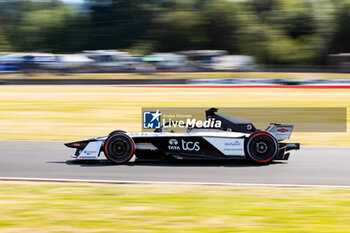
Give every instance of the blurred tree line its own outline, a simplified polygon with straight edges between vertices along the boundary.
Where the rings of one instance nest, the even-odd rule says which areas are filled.
[[[158,52],[203,49],[220,49],[227,50],[233,54],[242,54],[255,56],[260,63],[273,64],[321,64],[325,62],[328,53],[350,52],[350,0],[248,0],[244,1],[226,0],[86,0],[83,6],[77,7],[66,5],[57,0],[42,0],[38,1],[20,0],[0,0],[0,51],[21,51],[72,52],[84,50],[103,49],[124,49],[134,53],[148,54],[154,51]]]

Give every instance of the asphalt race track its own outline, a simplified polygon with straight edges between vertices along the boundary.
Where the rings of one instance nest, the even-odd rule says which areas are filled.
[[[350,148],[314,147],[303,147],[298,151],[292,151],[289,162],[277,162],[269,165],[261,166],[249,164],[245,161],[215,162],[183,162],[179,163],[134,161],[126,165],[112,165],[108,163],[102,153],[99,161],[87,162],[75,161],[69,157],[75,151],[65,147],[62,142],[11,141],[0,141],[1,150],[0,177],[5,178],[17,177],[26,178],[77,179],[91,180],[126,181],[180,182],[220,183],[265,184],[300,185],[313,185],[350,186]]]

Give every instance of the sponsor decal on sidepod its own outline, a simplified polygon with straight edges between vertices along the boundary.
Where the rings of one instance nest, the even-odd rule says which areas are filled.
[[[175,139],[170,139],[169,142],[168,149],[171,150],[182,150],[180,149],[187,151],[199,151],[200,149],[199,142],[186,141],[182,139],[181,140],[181,149],[179,144],[178,146],[178,141]]]
[[[237,155],[244,156],[244,139],[235,139],[221,138],[209,137],[205,137],[205,141],[206,140],[224,154],[227,155]]]
[[[241,146],[241,142],[237,141],[232,141],[228,142],[225,142],[224,145],[225,146],[223,150],[224,151],[242,151],[242,148],[239,146]]]

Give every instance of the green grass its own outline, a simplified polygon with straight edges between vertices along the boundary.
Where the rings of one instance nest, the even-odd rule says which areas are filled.
[[[105,135],[116,129],[122,129],[131,132],[141,131],[141,107],[148,107],[275,107],[350,107],[350,89],[331,90],[327,89],[261,89],[247,88],[231,89],[209,88],[187,88],[183,89],[161,88],[124,87],[100,86],[0,86],[0,140],[63,140],[67,141]],[[291,140],[302,143],[302,145],[331,145],[350,146],[349,117],[348,120],[348,132],[340,133],[293,133]],[[291,115],[291,119],[284,119],[284,124],[293,119]]]
[[[37,79],[105,79],[206,79],[229,78],[267,78],[290,79],[346,79],[350,78],[350,74],[340,73],[308,73],[274,72],[193,72],[187,73],[175,72],[177,73],[169,72],[163,72],[161,73],[97,73],[75,74],[69,74],[65,75],[53,74],[48,73],[31,75],[17,74],[12,74],[0,75],[0,79],[12,79],[16,78]]]
[[[162,185],[107,185],[7,182],[0,182],[0,232],[4,233],[9,232],[77,232],[81,233],[90,232],[243,232],[251,233],[272,232],[287,232],[291,233],[310,232],[320,233],[327,232],[349,232],[350,226],[350,189],[336,189],[249,187],[198,186]]]

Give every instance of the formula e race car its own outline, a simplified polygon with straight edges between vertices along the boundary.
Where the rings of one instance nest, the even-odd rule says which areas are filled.
[[[288,160],[290,150],[297,150],[301,147],[299,143],[284,143],[283,140],[289,139],[294,126],[291,124],[283,124],[271,123],[265,131],[256,129],[250,121],[222,114],[218,114],[216,108],[211,108],[206,111],[206,120],[220,121],[220,128],[206,128],[196,127],[188,128],[186,133],[165,132],[166,124],[152,132],[130,133],[120,130],[113,131],[109,135],[80,141],[71,142],[64,144],[68,147],[77,149],[75,153],[72,157],[78,160],[97,160],[102,150],[110,162],[116,164],[122,164],[127,162],[135,155],[136,159],[160,159],[183,160],[208,160],[244,158],[256,163],[265,164],[269,163],[274,160]]]

